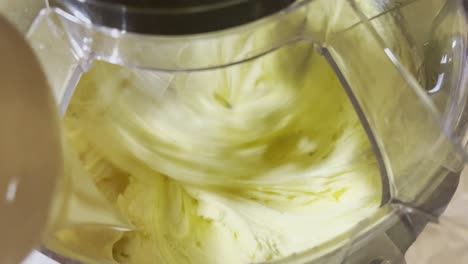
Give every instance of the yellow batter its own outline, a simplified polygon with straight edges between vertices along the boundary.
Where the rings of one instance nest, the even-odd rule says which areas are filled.
[[[123,264],[184,263],[205,264],[242,264],[273,260],[312,248],[352,229],[356,224],[377,211],[381,197],[381,180],[373,153],[359,121],[335,75],[310,43],[297,43],[250,62],[216,70],[187,73],[165,73],[136,71],[98,62],[80,82],[65,119],[65,128],[85,167],[93,177],[98,187],[117,208],[136,227],[135,231],[127,233],[112,246],[113,260]]]

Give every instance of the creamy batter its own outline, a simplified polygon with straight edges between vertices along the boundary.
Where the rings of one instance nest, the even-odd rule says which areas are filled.
[[[365,133],[343,90],[329,66],[310,43],[296,43],[250,62],[221,69],[187,73],[169,73],[136,71],[98,62],[82,79],[66,115],[65,126],[68,137],[77,150],[84,165],[102,192],[135,227],[135,231],[125,233],[112,247],[112,259],[121,264],[180,263],[254,263],[274,260],[315,247],[351,230],[360,221],[371,215],[378,209],[381,197],[381,182],[376,162]]]

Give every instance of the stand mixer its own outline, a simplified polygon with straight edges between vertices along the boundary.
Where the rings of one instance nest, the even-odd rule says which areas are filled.
[[[247,188],[253,185],[280,187],[292,173],[277,178],[289,161],[277,156],[294,143],[318,161],[338,135],[323,135],[324,149],[309,142],[294,141],[282,136],[279,141],[281,148],[264,157],[279,163],[278,170],[264,169],[262,163],[253,163],[241,157],[256,157],[256,152],[221,152],[231,158],[221,159],[216,145],[196,145],[210,135],[204,127],[213,126],[208,119],[197,120],[196,112],[210,116],[235,110],[242,95],[238,90],[210,90],[209,86],[246,86],[258,89],[247,109],[246,119],[234,119],[235,114],[226,114],[225,119],[234,124],[258,123],[278,115],[287,117],[291,100],[296,107],[323,112],[309,115],[320,128],[311,128],[312,134],[352,123],[355,119],[367,140],[360,142],[372,155],[358,153],[365,160],[372,160],[379,179],[372,193],[379,196],[372,211],[360,212],[360,205],[342,230],[323,226],[323,239],[284,254],[266,256],[260,261],[252,259],[251,263],[413,263],[422,252],[404,255],[427,226],[455,242],[433,250],[450,256],[468,247],[465,223],[442,215],[458,185],[460,174],[467,160],[466,143],[466,53],[467,29],[465,1],[423,0],[393,1],[292,0],[206,1],[151,1],[58,0],[47,2],[35,12],[25,8],[33,19],[30,25],[24,25],[25,13],[10,13],[6,4],[4,15],[20,29],[27,30],[26,38],[41,66],[29,71],[45,73],[64,125],[61,142],[57,127],[49,127],[55,143],[63,146],[56,160],[57,168],[64,164],[63,172],[47,181],[48,188],[56,186],[53,197],[46,190],[42,221],[38,225],[43,228],[41,251],[63,263],[77,260],[83,263],[121,263],[113,252],[122,234],[139,231],[138,221],[123,214],[93,179],[81,176],[95,169],[86,165],[79,140],[69,143],[77,129],[109,156],[116,154],[112,164],[125,164],[118,168],[127,171],[142,162],[155,164],[153,169],[186,186],[184,190],[200,201],[212,199],[198,194],[197,188],[223,188],[227,178],[216,177],[224,173],[229,176],[230,188]],[[155,141],[141,131],[134,133],[153,142],[162,142],[149,162],[137,155],[142,148],[131,133],[136,124],[148,125],[147,131],[157,130],[162,136]],[[211,95],[210,100],[218,102],[218,108],[188,109],[182,117],[171,110],[170,103],[192,99],[205,107],[205,99]],[[312,80],[313,86],[332,75],[328,80],[339,85],[342,90],[330,91],[324,97],[314,97],[321,89],[297,89]],[[291,86],[299,95],[288,101],[287,92],[269,93],[260,84],[266,82],[271,87]],[[273,97],[279,103],[270,115],[261,116],[263,101]],[[282,126],[279,120],[275,126],[268,126],[252,137],[263,140]],[[106,240],[101,249],[112,244],[108,255],[99,253],[92,241],[98,236]],[[233,130],[228,139],[241,141],[255,130]],[[255,166],[264,174],[254,179],[236,176]],[[176,135],[187,147],[173,155],[173,141],[163,141]],[[254,70],[262,76],[248,86],[248,77],[236,82],[231,76],[253,74]],[[35,109],[54,120],[50,104],[44,103]],[[118,142],[125,139],[136,144],[128,147],[129,158]],[[175,155],[183,161],[174,167],[167,165]],[[143,114],[127,118],[126,107]],[[166,130],[157,124],[167,124],[182,128],[178,130]],[[307,130],[309,126],[298,120],[293,127]],[[197,166],[205,162],[212,167],[199,171]],[[199,209],[198,213],[211,218],[211,211]],[[4,182],[7,187],[18,175],[13,175]],[[349,117],[342,105],[353,110],[353,117]],[[344,119],[321,118],[331,113]],[[115,88],[122,83],[137,90]],[[14,226],[15,220],[7,218],[5,226]],[[116,124],[110,128],[101,125],[110,120]],[[349,146],[340,148],[341,154],[354,148]],[[154,104],[158,110],[145,115]],[[20,110],[9,107],[11,116]],[[5,103],[14,100],[5,93]],[[359,187],[361,177],[352,180]],[[366,189],[355,187],[363,196]],[[23,84],[21,91],[26,92],[29,85]],[[28,215],[28,208],[23,208],[21,214]],[[213,134],[222,144],[224,138]],[[211,166],[213,159],[221,165]],[[18,202],[15,209],[25,205]],[[180,263],[198,263],[192,260]],[[148,179],[136,178],[146,183]]]

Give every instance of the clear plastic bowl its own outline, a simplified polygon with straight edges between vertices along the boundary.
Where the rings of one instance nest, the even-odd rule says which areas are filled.
[[[297,45],[308,45],[318,50],[336,74],[347,94],[367,133],[380,167],[383,185],[381,207],[375,215],[355,224],[351,230],[318,247],[278,260],[273,263],[404,263],[404,254],[426,225],[435,233],[461,243],[447,243],[434,254],[433,259],[437,259],[439,252],[458,252],[459,248],[468,245],[463,234],[466,225],[456,218],[441,215],[457,187],[460,173],[467,159],[466,146],[467,136],[466,99],[467,93],[466,56],[467,26],[464,1],[352,1],[308,1],[298,1],[285,10],[254,22],[223,31],[184,36],[157,36],[126,32],[124,22],[121,28],[110,28],[92,24],[91,12],[71,8],[67,10],[52,7],[42,10],[29,31],[28,36],[50,78],[61,112],[65,112],[81,75],[92,68],[94,62],[99,60],[139,70],[165,72],[177,74],[230,67],[248,62]],[[229,56],[216,56],[219,50],[233,48],[226,44],[245,39],[260,38],[265,35],[273,35],[269,42],[261,42],[248,52],[238,53],[233,49]],[[92,10],[94,4],[120,17],[125,22],[126,10],[114,5],[104,5],[98,1],[79,1]],[[203,59],[183,59],[197,49],[207,50]],[[419,255],[413,251],[405,258],[410,258],[412,264]],[[313,23],[302,23],[313,18]],[[61,1],[78,4],[78,1]]]

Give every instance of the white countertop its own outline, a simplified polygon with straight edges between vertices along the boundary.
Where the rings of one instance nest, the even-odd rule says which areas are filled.
[[[41,253],[37,251],[33,251],[21,264],[59,264],[59,263],[49,258]]]

